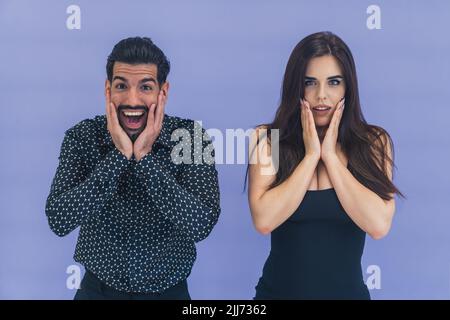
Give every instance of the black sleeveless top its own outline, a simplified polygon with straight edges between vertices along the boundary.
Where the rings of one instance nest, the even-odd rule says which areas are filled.
[[[253,299],[370,299],[370,295],[362,277],[361,260],[365,242],[365,232],[358,227],[347,215],[340,203],[335,190],[331,188],[322,190],[308,190],[296,211],[271,234],[271,251],[263,269],[263,273],[256,287],[256,295]]]

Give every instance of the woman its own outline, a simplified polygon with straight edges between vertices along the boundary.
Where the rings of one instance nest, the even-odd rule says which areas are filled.
[[[257,128],[254,138],[257,147],[251,155],[249,169],[249,202],[253,221],[257,230],[263,234],[271,233],[271,251],[256,289],[255,299],[371,299],[362,277],[361,262],[366,233],[376,240],[388,234],[395,209],[394,194],[402,195],[392,182],[393,154],[393,143],[388,133],[380,127],[368,124],[362,114],[359,99],[355,64],[350,50],[340,38],[330,32],[319,32],[306,37],[294,48],[287,65],[283,82],[281,102],[273,122]],[[270,155],[272,173],[268,174],[260,157],[265,154]]]

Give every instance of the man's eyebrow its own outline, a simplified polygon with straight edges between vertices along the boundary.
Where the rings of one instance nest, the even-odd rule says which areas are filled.
[[[115,80],[121,80],[125,82],[127,82],[129,81],[125,78],[121,76],[114,76],[113,78],[113,82]]]
[[[148,78],[144,78],[140,80],[140,83],[150,82],[154,82],[156,85],[156,80],[152,77],[146,77]]]
[[[343,76],[339,75],[333,75],[335,76],[331,76],[326,79],[329,80],[338,78],[343,79]],[[318,80],[315,77],[305,76],[305,79],[310,80]]]

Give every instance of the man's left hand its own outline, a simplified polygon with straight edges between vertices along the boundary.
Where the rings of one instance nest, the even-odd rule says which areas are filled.
[[[136,161],[140,161],[144,156],[151,152],[153,144],[159,136],[162,127],[164,116],[164,112],[166,100],[166,97],[163,91],[164,90],[160,90],[158,97],[158,104],[152,104],[149,109],[146,126],[136,140],[133,145],[133,153],[135,157]]]

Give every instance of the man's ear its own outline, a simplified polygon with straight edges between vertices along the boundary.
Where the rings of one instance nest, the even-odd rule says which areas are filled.
[[[169,82],[166,81],[161,87],[161,89],[163,92],[166,98],[168,97],[169,87],[170,87]]]
[[[111,89],[111,84],[109,80],[107,78],[105,81],[105,98],[108,95],[110,95]]]

